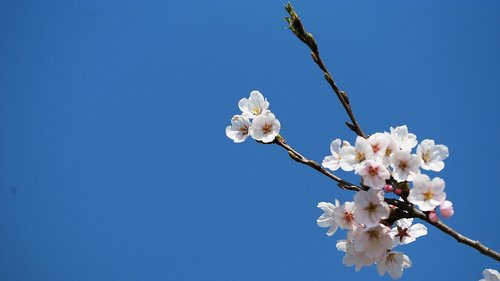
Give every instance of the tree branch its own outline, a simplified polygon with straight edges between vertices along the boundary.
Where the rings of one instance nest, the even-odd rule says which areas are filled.
[[[434,222],[430,221],[427,215],[428,212],[423,212],[414,208],[413,204],[393,199],[385,198],[385,202],[392,205],[396,206],[401,209],[407,212],[409,218],[418,218],[425,221],[430,224],[437,228],[443,232],[451,236],[457,240],[457,242],[462,243],[471,247],[477,250],[481,253],[494,259],[500,262],[500,254],[494,250],[484,245],[478,241],[467,237],[461,234],[447,225],[441,221]]]
[[[299,17],[290,3],[288,3],[285,8],[290,16],[285,18],[289,25],[290,30],[304,43],[308,46],[311,51],[311,56],[314,61],[324,73],[324,77],[335,93],[343,106],[352,123],[346,122],[346,125],[359,136],[365,138],[367,137],[363,132],[355,117],[351,107],[347,93],[339,89],[334,80],[320,56],[317,44],[311,33],[306,32]]]
[[[278,135],[271,144],[276,144],[281,147],[288,151],[289,156],[295,161],[302,164],[309,166],[319,172],[333,180],[334,180],[341,189],[348,190],[356,191],[365,190],[365,188],[356,185],[342,179],[330,172],[324,168],[318,163],[313,160],[308,159],[301,154],[295,150],[288,144],[287,144],[285,140],[282,136]]]
[[[464,236],[441,221],[433,222],[429,220],[426,213],[416,209],[411,203],[391,198],[384,198],[385,202],[389,204],[397,207],[396,211],[391,213],[391,216],[385,221],[391,225],[396,221],[403,218],[418,218],[423,220],[456,239],[460,243],[467,245],[477,250],[481,253],[494,259],[500,262],[500,253],[484,245],[478,241]],[[276,144],[285,149],[293,160],[297,162],[308,166],[321,173],[331,179],[334,180],[341,189],[356,191],[366,190],[365,186],[358,186],[342,179],[325,169],[318,163],[313,160],[308,159],[289,145],[282,136],[278,135],[270,144]],[[266,143],[260,142],[258,142],[264,144]]]
[[[285,8],[291,17],[285,17],[292,32],[304,43],[308,46],[311,51],[312,58],[324,73],[325,78],[339,99],[350,119],[353,124],[346,122],[346,125],[360,137],[367,138],[354,116],[347,94],[339,89],[322,60],[319,54],[317,43],[311,33],[306,32],[299,17],[289,2]],[[494,259],[500,262],[500,253],[482,244],[478,240],[473,240],[461,234],[440,221],[434,222],[430,221],[428,217],[428,212],[423,212],[415,208],[411,203],[388,198],[384,198],[386,202],[397,207],[397,210],[393,212],[392,216],[385,221],[391,224],[398,219],[405,218],[418,218],[423,220],[456,239],[460,243],[467,245],[475,249],[481,253]],[[276,144],[287,150],[291,158],[298,162],[309,166],[338,183],[339,188],[356,191],[365,190],[365,187],[360,187],[343,180],[322,167],[321,165],[314,161],[306,158],[298,152],[289,146],[281,136],[277,136],[272,143]]]

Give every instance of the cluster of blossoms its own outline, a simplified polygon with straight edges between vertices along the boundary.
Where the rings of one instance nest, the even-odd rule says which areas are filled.
[[[254,139],[266,143],[272,142],[278,134],[281,126],[279,121],[269,109],[269,103],[259,91],[252,91],[249,98],[244,98],[239,101],[238,105],[242,113],[239,115],[234,115],[231,120],[231,125],[226,127],[226,135],[236,143],[240,143],[246,140],[249,135]]]
[[[346,253],[342,262],[347,266],[355,265],[356,272],[364,266],[376,264],[380,276],[386,273],[394,279],[401,278],[404,269],[411,266],[410,258],[402,253],[393,250],[395,246],[411,243],[419,237],[427,234],[427,227],[418,223],[412,225],[413,219],[399,219],[392,224],[386,220],[394,207],[384,201],[384,193],[393,193],[405,201],[413,204],[426,213],[431,221],[437,221],[438,217],[435,210],[439,205],[441,216],[446,218],[452,216],[454,211],[451,201],[446,201],[445,184],[441,178],[433,178],[421,173],[421,169],[438,172],[444,168],[444,161],[448,156],[448,148],[443,145],[436,145],[433,140],[425,139],[419,145],[414,134],[409,133],[407,126],[400,126],[387,132],[374,134],[366,139],[358,136],[354,145],[338,139],[332,141],[330,147],[332,155],[325,157],[322,163],[324,167],[334,171],[340,168],[345,171],[353,171],[362,177],[362,185],[368,190],[356,192],[353,202],[346,202],[341,205],[336,199],[335,204],[321,201],[317,207],[325,212],[316,220],[319,226],[329,228],[327,235],[332,236],[339,227],[347,231],[347,239],[337,241],[337,249]],[[412,149],[417,146],[416,153],[412,155]],[[414,183],[411,189],[409,182]]]
[[[402,201],[415,205],[428,216],[429,221],[435,222],[439,220],[436,208],[438,207],[442,217],[447,218],[454,214],[453,204],[446,200],[445,181],[438,177],[432,179],[420,170],[439,172],[445,167],[444,161],[449,155],[448,148],[429,139],[425,139],[419,145],[415,135],[408,132],[407,125],[394,128],[390,127],[390,132],[376,133],[366,139],[358,136],[354,145],[339,139],[332,140],[330,147],[331,154],[323,159],[322,166],[333,171],[339,170],[352,171],[361,176],[361,184],[364,189],[356,193],[352,202],[348,201],[342,204],[336,199],[334,203],[321,202],[316,206],[324,212],[317,220],[318,226],[328,228],[327,235],[332,237],[339,228],[347,231],[346,239],[338,240],[336,246],[338,250],[344,252],[343,263],[347,266],[354,266],[357,272],[363,267],[376,264],[377,270],[381,276],[386,273],[393,279],[401,279],[404,268],[409,268],[412,264],[408,256],[393,249],[397,246],[408,244],[427,234],[427,227],[419,223],[413,224],[413,218],[403,218],[391,216],[392,212],[399,207],[388,204],[384,196],[392,193]],[[242,114],[232,116],[231,125],[226,127],[226,135],[236,143],[244,142],[249,136],[264,143],[270,143],[279,135],[280,123],[269,109],[269,103],[259,91],[252,91],[249,98],[242,98],[238,104]],[[484,281],[500,281],[500,274],[494,269],[484,269]],[[416,146],[416,152],[411,152]]]

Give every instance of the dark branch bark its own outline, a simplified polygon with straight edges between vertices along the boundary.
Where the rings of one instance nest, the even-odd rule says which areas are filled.
[[[311,51],[311,56],[314,61],[319,67],[323,71],[325,79],[333,90],[343,106],[351,121],[351,123],[346,122],[346,125],[359,136],[365,138],[367,137],[362,130],[355,117],[351,107],[347,93],[339,89],[330,73],[321,58],[317,44],[311,33],[306,32],[299,17],[289,2],[285,7],[290,16],[285,18],[289,25],[290,30],[304,43],[308,46]]]
[[[313,160],[308,159],[301,154],[295,150],[288,144],[286,142],[283,137],[278,135],[271,144],[276,144],[288,151],[289,156],[295,161],[308,166],[323,174],[336,182],[338,186],[342,189],[355,191],[364,190],[363,188],[346,181],[342,179],[330,172],[324,168],[318,163]]]

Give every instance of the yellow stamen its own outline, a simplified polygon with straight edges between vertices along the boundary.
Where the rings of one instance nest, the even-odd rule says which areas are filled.
[[[423,194],[425,201],[427,201],[433,198],[433,193],[430,191],[427,192]]]
[[[262,127],[262,131],[266,134],[270,133],[272,129],[272,124],[267,123]]]

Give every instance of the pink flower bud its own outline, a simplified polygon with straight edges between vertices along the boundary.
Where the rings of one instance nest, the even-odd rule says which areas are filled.
[[[440,219],[439,218],[435,211],[431,211],[428,215],[429,220],[432,222],[436,222]]]
[[[448,218],[452,216],[454,214],[453,203],[447,200],[440,205],[440,210],[441,214],[444,218]]]
[[[386,184],[383,189],[386,193],[394,192],[393,191],[394,189],[392,185],[388,184]]]
[[[400,188],[395,188],[393,192],[397,195],[401,195],[402,191]]]

